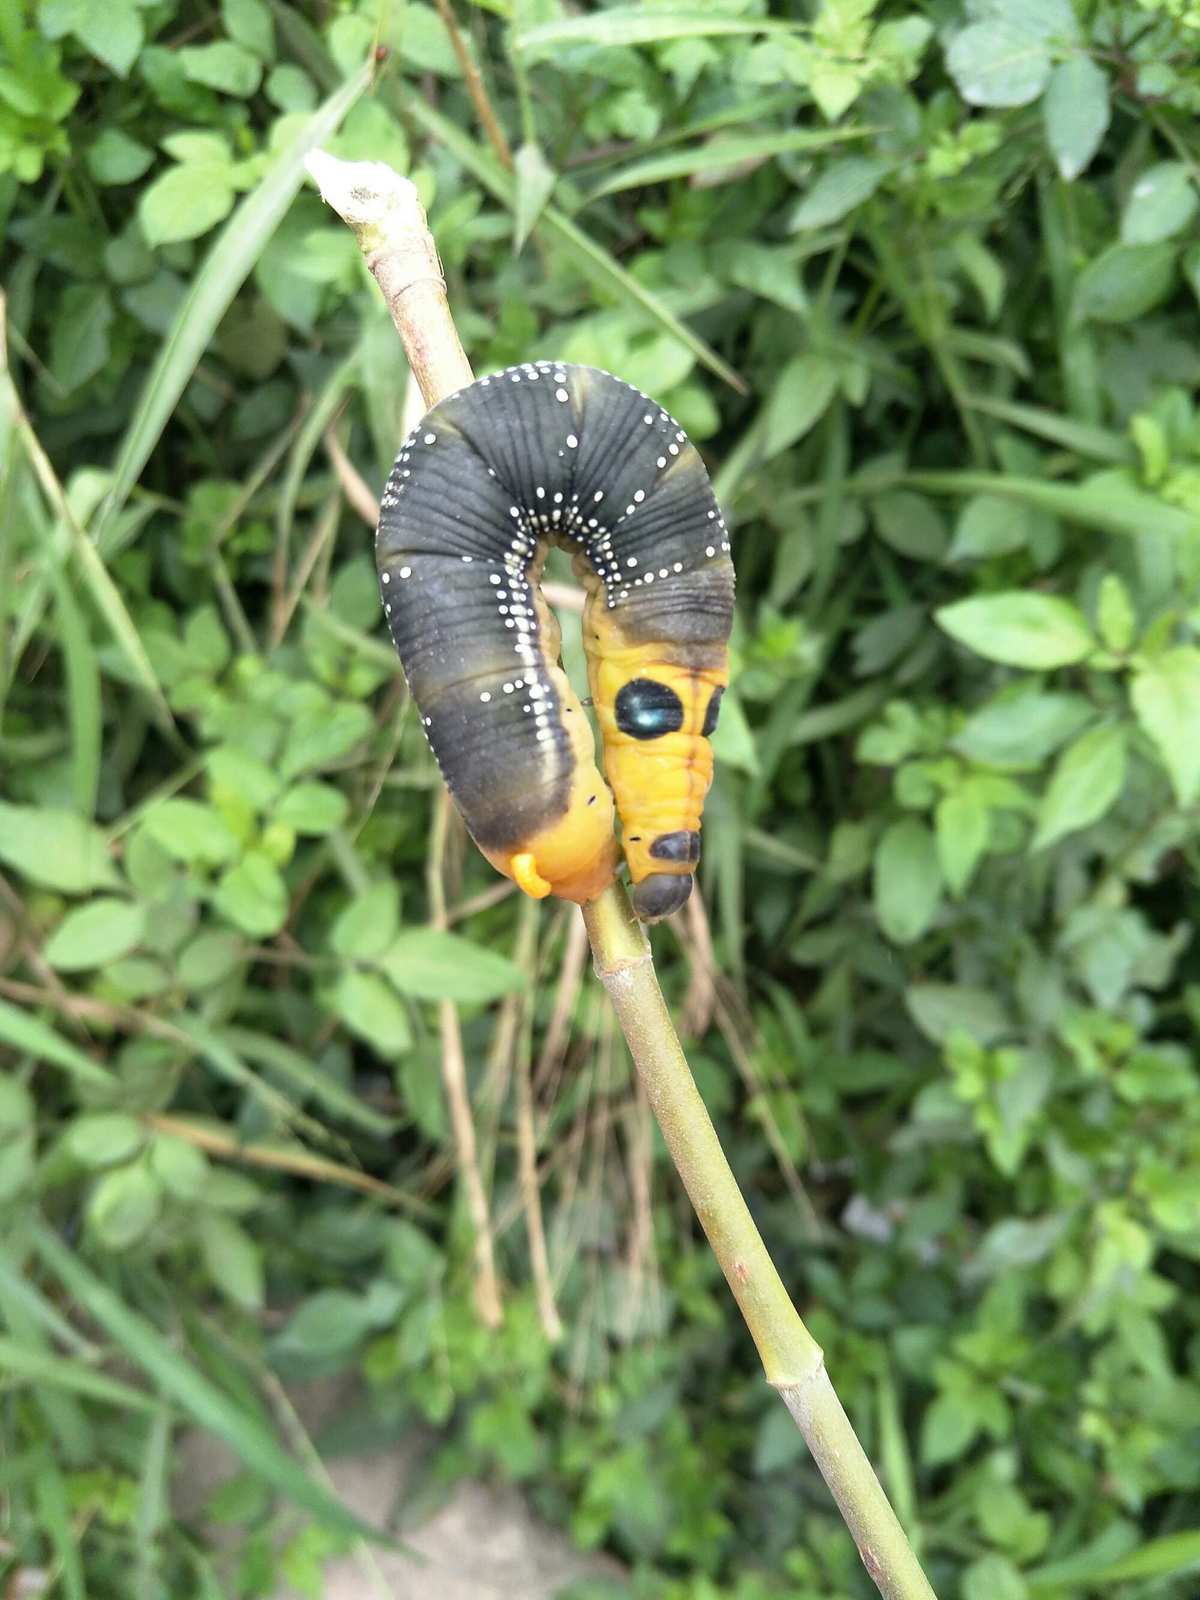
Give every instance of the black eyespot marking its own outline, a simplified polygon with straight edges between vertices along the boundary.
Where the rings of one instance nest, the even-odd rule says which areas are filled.
[[[659,835],[650,845],[649,854],[657,859],[679,863],[694,863],[700,859],[700,833],[685,830]]]
[[[635,886],[632,892],[632,901],[635,912],[642,921],[653,922],[670,915],[686,903],[690,895],[694,879],[691,874],[652,874]]]
[[[652,679],[638,678],[626,683],[617,694],[614,707],[617,726],[622,733],[640,740],[651,740],[682,728],[684,713],[681,699],[670,687]]]
[[[703,736],[710,737],[717,727],[720,705],[724,691],[724,687],[719,687],[714,690],[707,707],[701,731]]]

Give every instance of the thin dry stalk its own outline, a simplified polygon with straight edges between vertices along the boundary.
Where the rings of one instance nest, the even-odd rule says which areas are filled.
[[[489,1203],[480,1167],[468,1089],[464,1051],[458,1013],[453,1001],[441,1000],[438,1007],[441,1044],[441,1071],[455,1142],[458,1169],[474,1230],[475,1277],[473,1288],[475,1306],[482,1321],[489,1327],[499,1327],[503,1320],[502,1298],[496,1269]],[[428,885],[433,927],[444,931],[446,925],[445,895],[443,872],[451,804],[449,793],[443,790],[437,803],[430,847]]]
[[[335,537],[341,512],[341,495],[334,493],[328,496],[317,517],[316,525],[298,564],[293,583],[273,612],[270,642],[271,648],[275,648],[283,639],[315,568],[322,554]]]
[[[645,1282],[654,1257],[652,1198],[652,1119],[644,1084],[637,1078],[634,1098],[626,1114],[629,1152],[628,1165],[630,1195],[632,1206],[626,1261],[629,1283],[626,1323],[627,1336],[636,1334],[642,1303],[645,1298]]]
[[[684,1035],[699,1038],[707,1031],[712,1019],[716,986],[716,962],[707,912],[702,895],[694,892],[686,904],[686,937],[681,929],[677,929],[686,948],[691,968],[691,979],[680,1010],[680,1030]]]
[[[453,49],[463,74],[464,82],[481,125],[497,157],[506,168],[511,168],[513,163],[511,149],[494,111],[480,72],[462,37],[449,0],[434,0],[447,31]]]
[[[518,1049],[515,1073],[519,1169],[520,1183],[525,1210],[532,1271],[540,1322],[547,1339],[555,1343],[562,1337],[563,1328],[557,1309],[546,1243],[537,1166],[537,1142],[529,1049]]]
[[[570,1025],[579,991],[588,950],[587,930],[581,915],[574,910],[568,916],[567,931],[553,1008],[534,1076],[535,1087],[540,1094],[546,1094],[548,1084],[561,1069],[569,1036]]]
[[[349,457],[337,436],[335,426],[330,426],[323,435],[323,445],[348,506],[372,529],[377,525],[379,508],[377,499]]]

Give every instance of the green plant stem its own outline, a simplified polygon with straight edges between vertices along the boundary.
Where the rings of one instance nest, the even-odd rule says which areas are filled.
[[[669,1151],[758,1350],[768,1381],[778,1390],[803,1435],[884,1600],[936,1600],[827,1375],[822,1352],[795,1309],[744,1201],[687,1063],[657,981],[649,943],[622,887],[615,883],[583,909],[596,971],[610,998]],[[450,314],[437,255],[413,186],[381,163],[346,163],[317,151],[308,163],[324,195],[352,228],[385,297],[427,404],[470,381],[471,374]]]

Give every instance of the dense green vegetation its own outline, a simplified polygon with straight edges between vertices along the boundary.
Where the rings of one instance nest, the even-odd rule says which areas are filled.
[[[695,1069],[756,1215],[943,1600],[1183,1600],[1200,1571],[1200,958],[1191,928],[1200,904],[1199,6],[1171,0],[826,0],[573,10],[545,0],[458,5],[466,42],[515,157],[515,179],[487,138],[435,8],[385,0],[22,0],[0,8],[0,190],[9,367],[0,374],[0,1337],[4,1578],[44,1570],[64,1598],[266,1596],[283,1575],[318,1596],[320,1557],[352,1536],[295,1454],[269,1378],[360,1371],[370,1397],[340,1431],[357,1445],[429,1421],[443,1431],[430,1491],[463,1472],[520,1479],[543,1515],[624,1559],[638,1600],[853,1600],[871,1587],[701,1245],[601,999],[584,979],[564,1060],[544,1048],[569,947],[566,910],[518,903],[453,829],[429,861],[440,787],[380,624],[367,525],[346,496],[354,471],[377,493],[404,427],[404,359],[351,239],[302,176],[305,142],[410,171],[430,208],[461,333],[478,371],[547,354],[606,366],[663,399],[703,448],[735,531],[740,613],[701,874],[719,981],[704,982],[703,928],[655,934],[665,989],[689,1027]],[[436,1001],[458,1001],[505,1301],[498,1332],[475,1315],[471,1224],[453,1178]],[[214,1509],[238,1537],[219,1561],[167,1494],[180,1429],[197,1421],[235,1443],[246,1471]],[[548,1343],[534,1290],[516,1148],[530,1061],[549,1255],[564,1338]],[[430,927],[444,885],[452,928]]]

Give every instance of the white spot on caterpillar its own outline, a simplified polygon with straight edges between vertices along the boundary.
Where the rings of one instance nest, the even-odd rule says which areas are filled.
[[[683,568],[683,564],[680,562],[674,562],[674,571],[678,573],[682,572]]]
[[[461,558],[462,562],[468,564],[472,562],[473,558],[469,555],[463,555]]]
[[[665,455],[657,458],[656,466],[661,469],[665,467],[667,463]]]
[[[635,493],[633,497],[635,503],[640,504],[645,498],[645,492],[639,489]]]
[[[668,453],[672,455],[677,456],[679,452],[678,445],[674,443],[668,446]]]
[[[636,557],[631,556],[626,559],[626,565],[631,568],[637,566],[638,562]]]
[[[513,682],[506,682],[502,685],[503,693],[510,694],[513,692],[514,686]]]
[[[716,552],[714,546],[710,545],[706,547],[705,554],[710,558],[714,556]]]
[[[556,400],[564,404],[568,399],[568,394],[565,388],[557,388],[555,394]]]
[[[569,448],[577,448],[578,444],[578,439],[576,435],[569,434],[566,441]]]
[[[399,576],[402,580],[410,577],[412,571],[411,567],[406,565],[399,570]]]
[[[668,577],[669,573],[669,569],[665,567],[659,570],[659,577],[664,578]]]
[[[489,575],[489,582],[494,585],[499,585],[501,581],[500,575],[494,573]]]
[[[481,703],[488,703],[492,699],[490,692],[486,691],[482,691],[479,697]]]
[[[424,436],[424,443],[427,445],[432,445],[436,440],[436,435],[432,432],[427,432]]]
[[[540,499],[545,497],[545,490],[544,486],[537,486],[535,490],[535,494]]]
[[[653,417],[650,413],[643,416],[643,422],[648,425],[652,425],[653,421]]]
[[[598,503],[604,499],[604,492],[601,490],[597,490],[594,494],[593,498],[595,503]]]
[[[390,574],[386,571],[382,573],[382,581],[385,585],[390,583]]]

